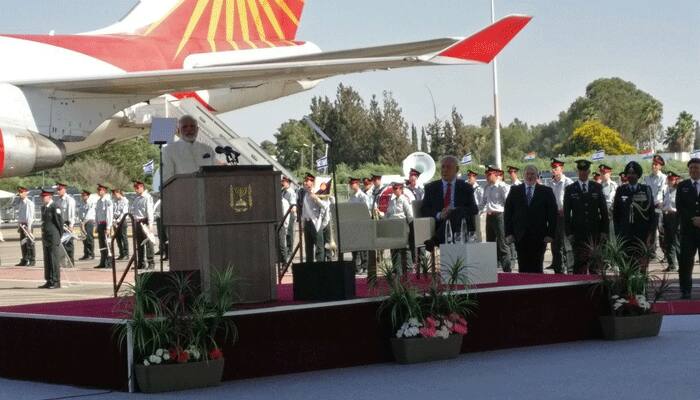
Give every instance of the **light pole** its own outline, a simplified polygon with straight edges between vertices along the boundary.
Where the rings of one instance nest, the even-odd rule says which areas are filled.
[[[301,153],[301,158],[300,169],[302,169],[304,165],[303,155],[304,153],[302,148]],[[308,144],[304,143],[301,145],[308,148],[309,146]]]
[[[314,170],[315,167],[314,162],[314,143],[312,143],[311,146],[310,163],[310,169],[313,170]]]
[[[501,168],[502,164],[501,157],[501,148],[500,125],[500,110],[498,96],[498,86],[497,63],[497,59],[494,57],[493,63],[493,67],[494,109],[495,124],[494,139],[494,149],[495,163],[498,168]],[[492,24],[495,23],[495,9],[494,0],[491,0],[491,14]]]

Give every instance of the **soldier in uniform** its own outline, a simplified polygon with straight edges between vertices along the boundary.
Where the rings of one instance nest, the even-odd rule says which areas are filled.
[[[599,172],[595,172],[593,175],[593,181],[595,181],[597,183],[602,184],[603,180],[602,181],[602,176]]]
[[[138,246],[137,250],[138,254],[138,263],[137,268],[142,269],[146,268],[150,269],[154,269],[154,251],[153,244],[148,238],[144,229],[148,229],[152,234],[155,220],[153,198],[146,189],[144,183],[140,181],[135,181],[133,187],[137,195],[133,200],[131,206],[131,213],[134,218],[135,224],[133,228],[134,233]]]
[[[161,213],[161,205],[162,203],[160,198],[155,201],[154,208],[154,215],[159,242],[159,250],[154,255],[161,255],[163,261],[167,261],[169,257],[168,256],[168,239],[166,227],[163,223]]]
[[[371,197],[373,190],[373,184],[371,179],[367,177],[366,177],[364,178],[363,179],[363,189],[364,193]]]
[[[656,251],[657,245],[657,233],[662,227],[662,216],[663,194],[666,189],[666,184],[667,176],[660,171],[665,165],[665,161],[661,155],[653,155],[652,162],[652,170],[650,174],[644,177],[643,183],[651,188],[654,201],[654,206],[658,225],[653,232],[652,244],[654,251]],[[659,234],[658,238],[663,247],[663,236]]]
[[[374,174],[371,176],[372,184],[372,190],[371,195],[373,199],[373,209],[378,208],[379,204],[379,198],[382,192],[384,191],[385,187],[381,182],[383,176]]]
[[[625,241],[625,249],[630,257],[637,255],[639,246],[651,246],[652,233],[656,226],[656,214],[654,210],[654,200],[651,188],[638,182],[643,172],[641,165],[634,161],[630,161],[625,168],[625,174],[628,180],[628,184],[622,186],[617,189],[613,205],[613,215],[615,234],[621,239]],[[642,269],[646,270],[648,260],[642,260]]]
[[[51,189],[43,189],[41,194],[43,205],[41,210],[42,216],[42,238],[44,265],[44,272],[46,283],[38,288],[51,289],[56,289],[61,287],[60,282],[59,259],[59,247],[61,243],[61,238],[64,231],[64,223],[61,214],[61,209],[54,204],[52,197],[55,192]]]
[[[573,248],[574,260],[574,274],[598,273],[592,269],[589,263],[591,246],[595,245],[607,239],[609,228],[608,212],[601,184],[589,180],[591,162],[587,160],[576,160],[579,179],[565,188],[564,203],[564,217],[566,234]]]
[[[24,187],[18,187],[18,197],[15,201],[15,206],[17,209],[18,231],[20,236],[20,242],[22,258],[16,266],[35,266],[35,244],[33,238],[28,237],[28,234],[34,235],[32,226],[34,219],[35,204],[28,198],[28,189]]]
[[[409,230],[412,226],[413,218],[413,211],[412,206],[407,197],[403,194],[404,184],[400,182],[396,182],[392,184],[393,195],[389,201],[386,214],[376,210],[381,217],[389,219],[404,219],[409,226]],[[406,249],[390,249],[393,271],[402,271],[402,265],[412,265],[412,257],[410,252]],[[410,239],[413,235],[409,234]]]
[[[128,227],[127,223],[120,224],[122,221],[129,212],[129,200],[124,195],[122,189],[113,189],[112,194],[114,198],[114,229],[119,252],[118,260],[127,260],[129,257],[129,248],[127,231]]]
[[[619,173],[620,183],[619,187],[620,186],[621,186],[628,183],[628,180],[626,175],[624,171]]]
[[[483,234],[481,226],[481,217],[483,213],[481,209],[481,205],[483,200],[484,189],[478,184],[477,180],[478,174],[471,170],[467,170],[467,183],[473,187],[474,193],[475,204],[478,206],[480,211],[474,216],[475,220],[475,234],[477,242],[483,242]]]
[[[76,220],[76,204],[75,199],[66,192],[68,186],[64,183],[56,183],[57,199],[55,204],[61,211],[61,213],[65,226],[64,230],[72,234],[74,224]],[[70,260],[70,265],[74,265],[74,245],[72,235],[63,245]]]
[[[519,168],[512,166],[507,166],[507,170],[510,178],[511,183],[509,184],[512,186],[518,185],[522,183],[518,176],[519,170]]]
[[[95,206],[95,217],[97,225],[98,243],[100,250],[100,264],[94,268],[112,268],[112,261],[109,255],[110,233],[113,222],[113,214],[114,208],[113,203],[108,193],[109,188],[99,183],[97,187],[97,192],[100,197]]]
[[[322,262],[326,260],[325,251],[325,244],[323,220],[328,204],[322,200],[313,192],[315,181],[315,176],[311,174],[307,173],[304,180],[302,189],[299,191],[297,207],[300,209],[300,217],[303,225],[304,237],[304,244],[305,256],[308,262]]]
[[[364,192],[360,187],[360,179],[350,177],[348,183],[350,187],[349,203],[359,203],[365,205],[369,216],[371,213],[372,201],[371,197]],[[355,265],[357,273],[367,272],[368,263],[368,251],[357,251],[352,253],[353,264]]]
[[[94,259],[94,240],[95,218],[95,202],[89,198],[91,194],[88,190],[83,190],[81,194],[81,203],[79,209],[79,216],[78,216],[86,236],[83,242],[83,256],[78,260],[90,260]]]
[[[497,255],[499,267],[505,272],[511,272],[511,266],[510,245],[505,241],[504,218],[503,213],[506,200],[510,187],[502,181],[503,171],[493,166],[489,166],[486,171],[487,184],[483,192],[481,208],[486,215],[486,242],[497,242]]]
[[[291,255],[294,248],[294,223],[297,219],[296,211],[297,199],[296,191],[291,186],[290,179],[286,176],[282,176],[281,181],[281,195],[284,206],[286,201],[286,207],[283,207],[283,213],[286,214],[290,206],[291,208],[286,228],[281,230],[280,243],[280,251],[281,261],[286,263]]]
[[[546,269],[551,269],[560,274],[566,272],[569,268],[571,257],[564,257],[569,255],[565,231],[564,210],[563,208],[565,188],[574,182],[563,174],[564,162],[553,158],[550,164],[551,168],[552,178],[547,185],[553,189],[558,209],[558,213],[554,240],[551,245],[552,257],[552,264]]]
[[[408,189],[405,194],[408,196],[411,201],[417,200],[419,201],[423,199],[424,195],[424,189],[418,186],[417,180],[421,174],[418,170],[411,168],[410,170],[408,179],[406,183]]]
[[[690,299],[692,286],[692,274],[697,254],[700,249],[700,158],[692,158],[687,164],[690,177],[679,184],[676,190],[676,204],[680,234],[679,280],[682,299]]]
[[[679,227],[676,203],[676,198],[677,188],[680,177],[672,171],[668,171],[667,176],[667,188],[664,194],[664,200],[662,209],[663,215],[663,226],[665,250],[667,264],[667,268],[663,271],[668,272],[676,271],[680,252],[679,239]]]
[[[612,168],[604,164],[600,164],[598,168],[601,176],[601,182],[604,198],[605,196],[606,206],[608,210],[608,215],[610,223],[609,236],[614,234],[614,230],[612,220],[612,208],[613,202],[618,185],[615,181],[611,179]]]

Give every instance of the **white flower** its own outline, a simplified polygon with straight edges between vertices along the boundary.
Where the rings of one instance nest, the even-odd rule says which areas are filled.
[[[615,295],[611,296],[611,299],[618,299],[619,297],[619,295]]]
[[[164,349],[157,349],[155,353],[155,355],[159,357],[163,357],[164,351]]]
[[[148,361],[153,364],[159,364],[162,362],[162,358],[156,355],[151,355],[150,357],[149,355]]]
[[[408,325],[414,326],[418,326],[418,327],[422,325],[417,319],[418,318],[410,318],[408,321]]]
[[[170,355],[168,351],[165,351],[162,356],[163,360],[170,360]]]
[[[410,328],[406,330],[405,335],[407,337],[414,337],[418,335],[419,333],[419,328],[417,327],[410,327]]]
[[[150,364],[147,359],[144,359],[143,364],[145,366],[149,366]]]

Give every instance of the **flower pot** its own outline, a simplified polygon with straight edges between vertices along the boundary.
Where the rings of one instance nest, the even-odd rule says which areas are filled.
[[[660,329],[663,315],[660,313],[651,313],[649,314],[634,316],[603,316],[599,317],[603,333],[604,338],[610,340],[617,340],[646,337],[658,336]]]
[[[224,358],[215,360],[178,364],[152,365],[147,366],[143,365],[135,365],[135,374],[140,390],[145,393],[154,393],[198,388],[218,385],[221,381],[223,372],[224,362]]]
[[[396,361],[402,364],[407,364],[456,358],[460,353],[463,339],[462,335],[452,334],[447,339],[439,338],[425,338],[421,337],[415,338],[392,338],[391,341],[392,350]]]

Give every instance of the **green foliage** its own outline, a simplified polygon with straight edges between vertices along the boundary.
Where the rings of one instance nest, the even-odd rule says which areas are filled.
[[[664,144],[668,145],[669,151],[674,152],[689,151],[695,140],[696,126],[697,121],[694,120],[693,115],[683,110],[679,115],[674,126],[668,127],[666,131],[666,136],[664,140]]]
[[[607,155],[633,154],[637,151],[634,146],[624,142],[619,133],[613,129],[596,120],[592,120],[584,123],[577,128],[569,139],[564,144],[563,148],[567,153],[577,155],[587,155],[598,150],[604,150]]]

